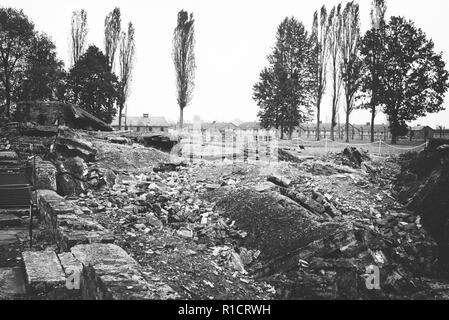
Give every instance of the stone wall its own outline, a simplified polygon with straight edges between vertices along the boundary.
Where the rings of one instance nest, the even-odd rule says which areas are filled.
[[[38,194],[37,198],[41,221],[43,221],[54,237],[56,243],[61,250],[65,252],[69,251],[72,247],[79,244],[100,243],[114,243],[114,238],[113,234],[82,212],[82,210],[71,202],[64,199],[55,192],[51,190],[38,190]]]
[[[157,299],[174,299],[179,298],[178,294],[168,285],[149,276],[138,262],[131,257],[121,248],[113,244],[114,240],[113,234],[82,212],[82,210],[71,202],[66,200],[51,190],[38,190],[37,198],[41,219],[54,236],[55,240],[61,252],[56,258],[51,252],[23,253],[30,285],[34,292],[48,292],[52,298],[65,298],[76,295],[72,292],[65,290],[64,279],[74,272],[79,274],[80,290],[77,295],[82,299],[91,300],[134,300]],[[47,264],[51,265],[51,268],[42,268]],[[38,274],[44,274],[43,278]]]

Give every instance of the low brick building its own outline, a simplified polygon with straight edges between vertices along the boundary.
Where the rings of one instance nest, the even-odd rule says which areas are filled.
[[[143,114],[142,117],[133,116],[123,117],[122,120],[122,130],[129,130],[135,132],[152,132],[157,133],[164,132],[168,132],[170,125],[164,117],[150,117],[149,114]],[[119,130],[118,118],[115,118],[112,123],[113,130]]]

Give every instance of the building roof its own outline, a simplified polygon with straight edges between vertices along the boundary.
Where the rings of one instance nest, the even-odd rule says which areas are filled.
[[[234,129],[238,129],[238,126],[230,122],[213,122],[211,123],[202,123],[202,129],[205,130],[217,130]]]
[[[427,128],[433,130],[434,130],[434,129],[428,126],[414,126],[416,127],[412,127],[411,130],[412,131],[422,131],[422,130]]]
[[[163,117],[148,117],[148,118],[133,116],[129,116],[126,118],[126,122],[127,126],[151,127],[168,127],[170,126],[166,119]],[[112,126],[118,126],[118,119],[117,117],[112,121]],[[122,119],[122,125],[124,125],[124,119]]]
[[[257,130],[262,129],[262,127],[260,123],[258,122],[246,122],[239,125],[239,128],[243,130]]]

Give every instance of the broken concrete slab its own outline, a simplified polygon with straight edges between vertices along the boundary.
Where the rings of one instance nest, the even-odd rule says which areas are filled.
[[[285,177],[274,175],[267,178],[268,181],[273,183],[281,187],[288,188],[289,188],[291,184],[291,180]]]
[[[24,275],[22,268],[18,267],[12,268],[0,268],[0,300],[10,300],[15,299],[20,296],[26,295],[26,289]]]
[[[311,198],[306,196],[305,195],[295,191],[284,188],[280,189],[282,195],[286,196],[296,202],[310,211],[318,215],[322,215],[325,214],[326,210],[324,206],[318,202]]]
[[[275,184],[271,182],[267,181],[265,182],[263,182],[255,186],[255,190],[258,192],[264,192],[276,190],[278,188],[280,188]]]
[[[94,161],[97,151],[90,142],[84,139],[78,134],[73,130],[66,128],[62,129],[64,130],[59,130],[59,134],[56,143],[56,148],[58,152],[66,156],[71,157],[79,156],[85,160],[90,161]]]
[[[85,266],[94,266],[104,264],[111,264],[109,265],[119,264],[127,266],[137,266],[138,264],[128,253],[117,245],[109,244],[92,244],[88,245],[79,245],[72,248],[71,252],[75,258],[79,261]]]
[[[261,252],[261,258],[268,260],[299,247],[303,247],[311,243],[336,232],[342,226],[337,223],[320,224],[317,215],[308,210],[289,198],[281,195],[277,192],[269,192],[259,193],[252,189],[244,188],[235,190],[218,190],[207,199],[215,202],[217,207],[225,217],[235,222],[237,228],[248,233],[246,237],[240,241],[239,245],[248,248],[258,248]]]

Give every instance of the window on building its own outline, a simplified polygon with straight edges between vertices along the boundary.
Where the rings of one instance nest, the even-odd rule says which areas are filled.
[[[164,128],[162,126],[160,129],[161,132],[164,132]]]

